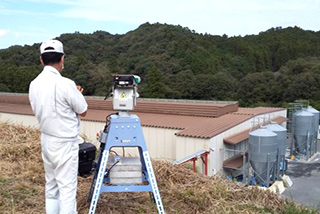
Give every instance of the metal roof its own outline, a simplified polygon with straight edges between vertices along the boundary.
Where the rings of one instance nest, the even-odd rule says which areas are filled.
[[[236,155],[223,162],[223,168],[228,169],[232,169],[234,170],[238,169],[243,166],[243,154],[240,153]],[[248,153],[245,153],[245,162],[248,162]]]
[[[189,127],[184,130],[177,133],[175,134],[178,136],[192,137],[205,138],[210,138],[225,131],[226,130],[231,128],[243,122],[244,122],[252,117],[251,115],[232,114],[228,114],[217,118],[212,118],[209,120],[205,121],[201,121],[195,120],[195,121],[192,126]]]
[[[137,104],[133,112],[136,113],[166,114],[171,115],[199,116],[200,117],[218,117],[228,113],[235,112],[238,110],[238,103],[236,102],[207,102],[196,102],[194,101],[190,102],[185,100],[183,101],[172,101],[157,99],[158,100],[146,99],[138,99]],[[101,110],[113,110],[112,105],[112,99],[104,100],[101,98],[90,97],[86,97],[87,102],[90,109]]]
[[[140,118],[142,126],[182,130],[176,133],[177,136],[193,137],[200,138],[210,138],[231,128],[255,116],[255,115],[264,114],[284,110],[283,108],[267,108],[263,107],[251,108],[238,108],[238,103],[224,103],[226,104],[211,102],[175,102],[148,100],[139,100],[138,105],[133,114],[137,114]],[[31,115],[33,114],[29,103],[27,94],[10,94],[0,93],[0,112],[19,114]],[[104,122],[108,114],[117,112],[112,109],[112,100],[103,100],[103,98],[96,98],[86,97],[89,107],[86,117],[80,119],[87,121],[91,121]]]
[[[247,130],[238,133],[229,137],[225,138],[224,139],[224,143],[231,144],[231,145],[235,145],[249,138],[249,134],[251,130],[251,128],[249,129],[245,129]],[[271,121],[278,123],[276,124],[280,124],[288,120],[287,119],[287,118],[280,116],[276,118]],[[266,126],[269,123],[265,123]]]

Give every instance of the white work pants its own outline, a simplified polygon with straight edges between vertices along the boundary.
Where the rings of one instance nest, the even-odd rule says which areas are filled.
[[[77,214],[76,205],[77,179],[78,167],[78,154],[79,150],[78,139],[72,139],[70,140],[62,139],[42,134],[41,136],[42,152],[42,156],[44,164],[46,184],[45,188],[46,206],[46,214]]]

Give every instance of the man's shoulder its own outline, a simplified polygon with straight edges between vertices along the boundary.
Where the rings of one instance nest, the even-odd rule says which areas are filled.
[[[72,80],[66,77],[61,76],[61,81],[58,81],[64,85],[65,85],[65,84],[74,86],[75,84],[76,83]]]
[[[41,80],[42,74],[41,76],[42,73],[39,74],[39,75],[30,82],[29,87],[32,88],[34,86],[36,86],[40,84],[43,80]]]

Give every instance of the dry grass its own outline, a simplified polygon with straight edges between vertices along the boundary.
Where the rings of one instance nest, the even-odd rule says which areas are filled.
[[[218,177],[205,177],[194,173],[184,167],[174,166],[169,163],[162,161],[153,161],[153,164],[166,213],[223,213],[241,213],[245,214],[258,213],[316,213],[315,211],[311,211],[287,201],[281,199],[278,195],[255,188],[250,188],[242,187],[236,184]],[[0,209],[0,213],[44,213],[44,174],[41,156],[40,139],[40,134],[38,130],[27,128],[20,126],[15,126],[4,123],[0,123]],[[104,193],[98,203],[98,207],[96,213],[157,213],[156,207],[151,201],[148,193]],[[79,214],[83,214],[88,212],[88,206],[86,199],[91,182],[91,178],[79,178],[78,193],[78,210]]]

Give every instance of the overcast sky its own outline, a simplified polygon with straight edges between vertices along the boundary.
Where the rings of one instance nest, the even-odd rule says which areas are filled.
[[[15,45],[32,45],[59,36],[64,33],[73,33],[77,30],[81,33],[92,33],[98,30],[106,31],[112,34],[123,34],[135,29],[140,25],[146,22],[153,23],[157,22],[183,26],[200,33],[207,33],[213,35],[243,36],[251,34],[257,34],[262,31],[266,31],[272,27],[280,27],[297,26],[307,30],[320,31],[320,0],[205,0],[162,0],[156,1],[148,0],[30,0],[0,0],[0,50]]]

